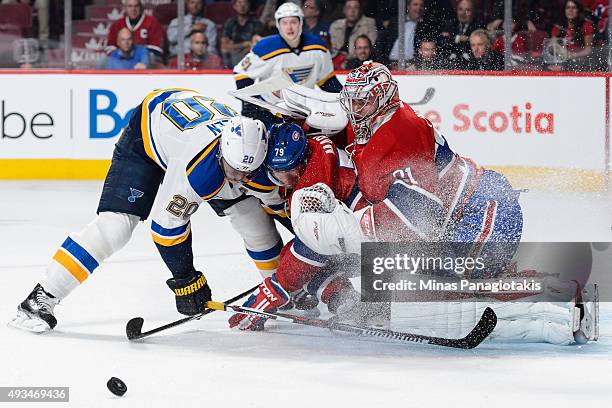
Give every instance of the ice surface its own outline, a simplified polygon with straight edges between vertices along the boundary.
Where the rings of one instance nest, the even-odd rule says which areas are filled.
[[[149,236],[147,223],[138,227],[130,243],[97,270],[89,280],[56,308],[59,324],[54,332],[42,335],[20,332],[0,324],[0,386],[69,386],[71,406],[188,407],[386,407],[553,407],[608,406],[612,401],[612,305],[602,304],[601,341],[583,346],[519,345],[486,344],[470,352],[334,336],[325,330],[270,323],[265,333],[245,333],[227,329],[226,314],[217,312],[137,344],[127,342],[124,332],[125,321],[134,316],[145,317],[145,330],[178,318],[165,281],[169,276]],[[13,315],[16,307],[43,274],[44,267],[68,232],[79,230],[94,217],[101,182],[0,182],[0,321],[7,322]],[[529,192],[521,198],[525,213],[525,241],[612,241],[610,198],[602,194],[560,194]],[[193,218],[195,265],[206,273],[216,299],[221,300],[258,283],[258,275],[229,224],[203,206]],[[111,395],[104,384],[113,375],[125,380],[129,390],[122,399]]]

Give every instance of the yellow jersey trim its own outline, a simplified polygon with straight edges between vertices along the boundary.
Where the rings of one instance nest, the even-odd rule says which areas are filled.
[[[326,76],[326,77],[319,81],[317,83],[318,86],[322,86],[324,84],[329,80],[335,75],[335,72],[333,70],[331,73]]]
[[[282,48],[264,55],[259,59],[263,60],[267,60],[281,54],[287,53],[291,52],[289,48]]]
[[[315,44],[316,45],[311,45],[305,46],[301,49],[304,51],[315,50],[320,50],[326,52],[330,51],[325,47],[324,46]]]
[[[178,245],[182,243],[187,240],[190,235],[191,231],[191,225],[184,233],[184,234],[178,237],[174,238],[163,238],[153,233],[152,234],[153,241],[158,244],[166,247]]]

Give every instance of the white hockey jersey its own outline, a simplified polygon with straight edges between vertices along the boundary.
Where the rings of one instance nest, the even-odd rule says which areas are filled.
[[[238,82],[245,79],[250,79],[254,81],[262,80],[281,75],[295,83],[303,85],[309,88],[314,88],[316,84],[320,87],[335,76],[331,56],[324,41],[319,36],[309,33],[303,33],[301,44],[295,49],[291,49],[279,34],[263,37],[244,58],[234,68],[234,79]]]
[[[165,247],[177,245],[185,241],[190,233],[190,218],[202,202],[213,199],[233,200],[245,194],[252,195],[260,199],[264,203],[275,207],[283,203],[278,193],[278,187],[265,177],[265,171],[260,171],[254,179],[243,183],[231,183],[226,179],[219,161],[221,130],[237,113],[227,106],[194,91],[183,89],[162,89],[149,94],[142,103],[141,130],[145,151],[166,173],[157,197],[159,205],[152,218],[151,228],[154,242]]]

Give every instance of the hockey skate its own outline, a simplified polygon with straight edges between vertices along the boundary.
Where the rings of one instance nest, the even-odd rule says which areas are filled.
[[[599,334],[599,297],[597,284],[590,284],[579,290],[575,300],[574,338],[577,344],[583,344],[589,341],[597,341]]]
[[[16,317],[9,322],[9,326],[38,333],[42,333],[52,330],[58,322],[53,314],[54,307],[60,302],[55,297],[46,292],[40,284],[37,284],[33,290],[23,302],[18,305]]]

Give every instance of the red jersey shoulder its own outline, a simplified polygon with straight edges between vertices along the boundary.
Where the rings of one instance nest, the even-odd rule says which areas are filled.
[[[413,184],[420,184],[429,191],[434,191],[436,187],[437,172],[435,166],[435,139],[433,133],[433,128],[427,120],[417,115],[409,106],[402,104],[388,121],[377,130],[367,144],[357,147],[354,158],[359,176],[360,189],[367,199],[373,202],[378,202],[384,199],[392,182],[403,174],[410,176],[408,180]]]
[[[162,49],[164,34],[162,26],[154,16],[143,15],[139,21],[135,26],[131,26],[127,17],[119,19],[112,24],[109,30],[107,45],[110,47],[116,46],[117,34],[123,28],[127,28],[134,33],[134,44],[145,45],[155,51],[162,52]]]

